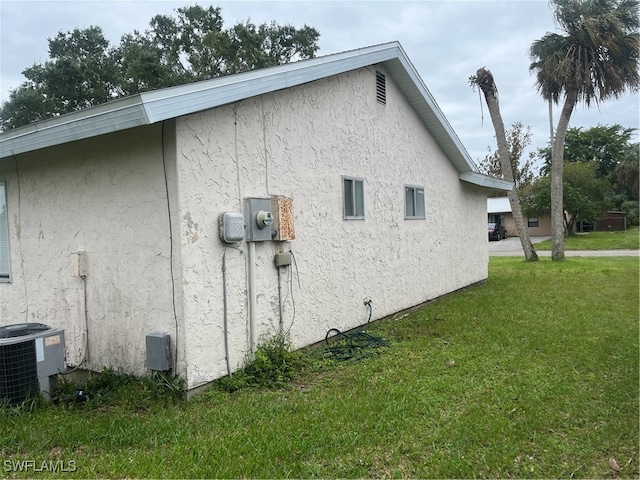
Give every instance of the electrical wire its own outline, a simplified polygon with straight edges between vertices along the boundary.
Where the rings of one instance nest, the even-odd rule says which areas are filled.
[[[20,261],[23,284],[24,290],[26,310],[25,315],[25,322],[29,322],[29,302],[27,285],[26,274],[25,276],[24,258],[21,239],[22,237],[22,233],[19,226],[16,233],[20,255]],[[18,198],[18,223],[21,227],[21,185],[17,157],[14,157]],[[7,214],[7,223],[9,218]],[[8,214],[8,207],[7,212]]]
[[[291,296],[292,306],[292,316],[290,324],[288,328],[285,333],[285,336],[288,336],[293,326],[295,320],[296,312],[295,300],[293,290],[293,269],[289,267],[289,286],[290,284],[289,292]],[[299,290],[301,288],[299,271],[296,258],[294,253],[291,249],[290,251],[296,271],[296,276]]]
[[[262,132],[263,134],[263,144],[265,164],[265,187],[267,195],[269,195],[269,163],[267,145],[266,120],[265,112],[264,107],[264,95],[262,95],[261,98]]]
[[[165,150],[165,127],[166,121],[162,121],[161,134],[162,161],[167,204],[168,221],[169,229],[170,251],[170,272],[172,292],[172,302],[174,322],[175,331],[174,352],[174,370],[177,371],[178,353],[178,323],[176,305],[175,277],[174,270],[173,230],[172,225],[171,209],[167,173]]]
[[[283,311],[282,288],[282,278],[281,267],[276,265],[277,274],[278,282],[278,296],[279,318],[279,335],[282,336],[284,335],[283,318]]]
[[[234,116],[234,161],[236,169],[237,184],[239,207],[240,210],[242,210],[242,198],[241,183],[239,162],[238,153],[238,108],[241,102],[237,102],[234,106],[233,110]]]

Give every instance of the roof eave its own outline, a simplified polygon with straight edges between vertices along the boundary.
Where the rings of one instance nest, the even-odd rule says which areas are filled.
[[[50,119],[0,134],[0,158],[6,157],[121,130],[154,123],[218,107],[252,97],[299,85],[360,68],[376,65],[383,65],[415,110],[444,152],[459,172],[474,172],[475,167],[468,153],[408,58],[398,41],[383,44],[253,71],[144,93],[112,101],[102,105]]]
[[[472,184],[491,189],[503,191],[512,191],[514,184],[511,182],[495,177],[474,172],[463,172],[459,174],[459,178],[464,181]]]
[[[60,144],[148,124],[149,120],[140,95],[135,95],[76,112],[38,122],[0,134],[0,159],[11,156]]]
[[[397,73],[397,65],[400,64],[410,81],[401,83],[396,77],[396,82],[403,93],[407,98],[434,137],[436,141],[440,146],[459,172],[474,172],[476,168],[469,154],[415,68],[399,43],[397,57],[383,63],[389,69],[391,74]],[[420,99],[426,104],[426,108]]]
[[[0,134],[0,159],[22,153],[143,125],[147,125],[217,107],[255,96],[299,85],[355,69],[384,62],[404,54],[398,42],[389,43],[267,68],[143,93],[109,102],[104,104],[39,122]]]

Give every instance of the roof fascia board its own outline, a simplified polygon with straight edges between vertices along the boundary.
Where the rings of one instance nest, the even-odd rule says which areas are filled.
[[[474,172],[463,172],[459,174],[459,178],[464,181],[472,184],[487,188],[505,191],[512,191],[514,184],[511,182],[495,177]]]
[[[136,95],[91,108],[71,113],[29,125],[25,127],[0,134],[0,158],[2,158],[90,137],[144,125],[149,123],[140,95]]]
[[[440,124],[453,143],[471,172],[475,171],[476,168],[466,149],[455,132],[437,103],[408,57],[402,48],[398,43],[398,53],[397,57],[424,99],[437,118]]]
[[[150,123],[190,114],[224,105],[256,96],[299,85],[385,61],[397,56],[399,43],[392,43],[346,53],[327,56],[220,78],[202,82],[195,88],[190,84],[141,94],[145,110]]]
[[[360,68],[378,64],[393,66],[392,70],[402,76],[407,75],[408,81],[401,81],[410,92],[406,92],[414,101],[420,98],[427,104],[429,118],[422,118],[432,128],[438,130],[438,137],[445,135],[447,146],[441,145],[448,153],[459,172],[472,172],[476,170],[467,152],[399,43],[388,43],[287,64],[144,93],[112,101],[102,105],[30,125],[0,135],[0,158],[99,135],[162,121],[228,104],[259,95],[299,85]]]
[[[0,158],[129,128],[154,123],[231,103],[254,96],[305,83],[358,68],[382,62],[399,55],[401,45],[397,42],[384,44],[253,71],[144,93],[120,99],[95,107],[50,119],[0,134]]]

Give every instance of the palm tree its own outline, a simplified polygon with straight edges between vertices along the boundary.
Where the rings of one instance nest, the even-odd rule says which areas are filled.
[[[558,104],[560,99],[564,99],[553,142],[551,174],[552,260],[564,260],[564,218],[562,192],[563,188],[562,175],[565,137],[571,115],[578,101],[583,101],[588,106],[613,98],[618,98],[626,91],[638,91],[640,83],[640,77],[637,70],[640,45],[638,32],[639,24],[637,0],[551,0],[555,19],[563,34],[549,33],[533,43],[530,49],[531,64],[529,69],[537,75],[536,86],[544,99]]]
[[[505,132],[504,123],[500,112],[497,94],[497,88],[493,76],[489,70],[483,67],[478,69],[475,76],[470,77],[470,81],[473,85],[478,87],[483,92],[494,128],[498,147],[498,157],[500,162],[502,174],[505,180],[514,182],[514,172],[510,156],[509,147]],[[538,257],[530,238],[527,227],[524,221],[521,205],[517,191],[515,187],[508,192],[508,196],[518,235],[527,261],[538,261]]]

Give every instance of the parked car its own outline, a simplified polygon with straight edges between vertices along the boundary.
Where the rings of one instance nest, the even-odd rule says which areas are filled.
[[[493,240],[498,241],[501,239],[505,239],[507,235],[506,234],[506,228],[500,224],[492,223],[488,223],[488,237],[489,241]]]

